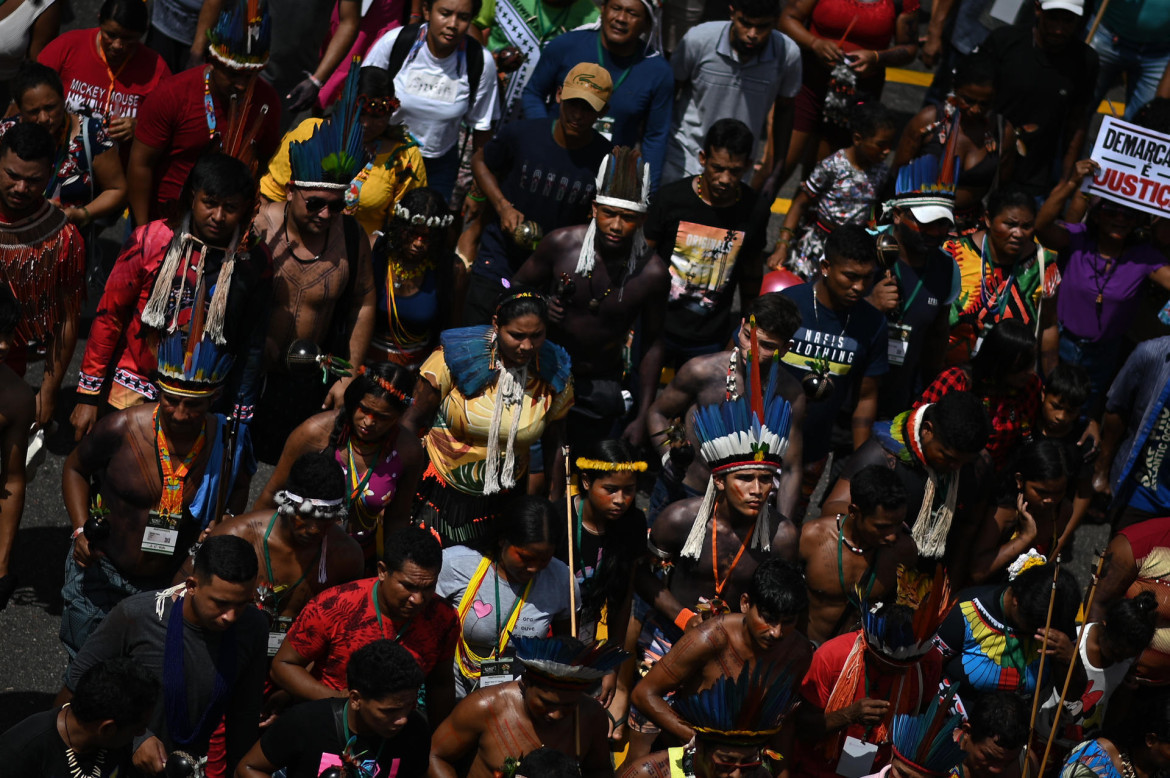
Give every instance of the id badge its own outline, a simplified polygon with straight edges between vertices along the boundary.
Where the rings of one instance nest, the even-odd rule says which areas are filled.
[[[145,528],[141,548],[143,552],[171,555],[175,553],[178,540],[178,518],[164,517],[153,510],[149,515],[147,524]]]
[[[514,679],[513,671],[514,657],[504,656],[499,658],[486,660],[481,663],[481,671],[478,688],[486,688],[510,682]]]
[[[835,771],[837,775],[847,778],[861,778],[872,774],[873,766],[879,746],[847,735],[843,749]]]
[[[604,136],[608,141],[612,141],[615,119],[611,116],[600,116],[595,122],[593,129]]]
[[[888,361],[891,366],[900,366],[904,364],[908,348],[908,344],[912,328],[908,325],[890,323],[888,331]]]
[[[278,617],[272,623],[268,634],[267,647],[267,657],[274,657],[280,648],[287,633],[292,623],[292,617]]]

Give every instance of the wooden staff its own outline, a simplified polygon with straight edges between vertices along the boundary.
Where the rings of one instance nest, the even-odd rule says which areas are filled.
[[[1042,679],[1048,641],[1048,630],[1050,630],[1060,566],[1059,556],[1057,556],[1054,566],[1050,597],[1048,605],[1045,626],[1045,630],[1042,640],[1040,660],[1037,676],[1037,688],[1033,696],[1033,701],[1028,732],[1023,752],[1025,757],[1022,773],[1022,778],[1028,778],[1030,759],[1030,751],[1040,697],[1039,690],[1039,684]]]
[[[1085,43],[1089,44],[1092,40],[1103,18],[1103,16],[1109,4],[1109,0],[1102,0],[1102,1],[1097,13],[1086,38]]]
[[[575,551],[574,546],[575,530],[571,491],[571,477],[570,448],[567,444],[562,447],[565,472],[565,492],[568,538],[568,548],[569,588],[571,619],[571,634],[575,639],[578,634],[578,629],[576,595]]]
[[[1070,663],[1055,712],[1049,736],[1040,765],[1038,775],[1043,776],[1047,761],[1053,744],[1073,672],[1080,657],[1080,647],[1086,636],[1089,624],[1089,615],[1093,602],[1096,588],[1099,582],[1105,560],[1105,552],[1100,552],[1088,592],[1084,608],[1084,622],[1075,643],[1073,659]]]

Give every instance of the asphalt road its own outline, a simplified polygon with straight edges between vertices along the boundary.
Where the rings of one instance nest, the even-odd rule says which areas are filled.
[[[60,494],[61,465],[74,444],[68,418],[73,406],[73,389],[67,389],[60,400],[56,414],[60,429],[48,439],[47,456],[28,488],[25,510],[14,553],[13,567],[21,583],[5,611],[0,612],[0,732],[31,713],[48,708],[59,687],[68,658],[58,639],[64,559],[69,546],[69,523]],[[1108,538],[1103,526],[1085,526],[1078,534],[1071,568],[1081,582],[1087,582],[1091,548],[1103,548]],[[923,90],[918,87],[889,83],[882,100],[906,122],[919,107]],[[71,0],[72,14],[63,29],[95,26],[100,0]],[[124,230],[119,224],[103,235],[103,249],[113,256]],[[82,339],[64,386],[76,385],[77,367],[86,342]],[[253,485],[253,498],[266,480],[270,469],[262,466]],[[91,289],[87,314],[91,315],[100,291]],[[795,191],[796,181],[791,181],[781,193],[787,197]],[[773,230],[779,227],[778,219],[773,218]]]

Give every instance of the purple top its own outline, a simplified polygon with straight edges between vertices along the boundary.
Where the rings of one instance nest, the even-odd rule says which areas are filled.
[[[1150,245],[1142,245],[1126,249],[1115,266],[1105,275],[1107,261],[1097,251],[1096,243],[1088,236],[1086,224],[1070,223],[1065,225],[1070,235],[1070,249],[1062,253],[1058,263],[1062,278],[1057,310],[1059,322],[1073,336],[1094,341],[1111,341],[1121,337],[1133,321],[1137,308],[1134,303],[1148,275],[1167,264],[1166,256]],[[1104,300],[1099,312],[1096,300],[1099,292]]]

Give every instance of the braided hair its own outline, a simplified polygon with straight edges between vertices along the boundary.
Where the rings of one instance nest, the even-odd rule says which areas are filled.
[[[361,368],[344,393],[342,410],[336,415],[334,426],[331,432],[328,445],[330,449],[337,449],[348,441],[351,430],[353,416],[363,398],[368,395],[387,401],[392,409],[404,413],[409,406],[416,379],[415,372],[393,363],[372,363]],[[393,389],[388,389],[387,384]]]

